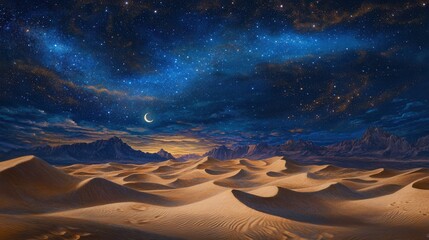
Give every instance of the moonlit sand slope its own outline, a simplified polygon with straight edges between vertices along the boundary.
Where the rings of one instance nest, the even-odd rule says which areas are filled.
[[[341,168],[329,165],[317,166],[303,166],[278,157],[256,161],[242,159],[223,161],[207,158],[196,161],[180,162],[169,161],[139,165],[122,164],[78,165],[56,168],[33,156],[25,156],[0,163],[0,239],[429,239],[429,169],[394,170],[386,169],[365,170]]]

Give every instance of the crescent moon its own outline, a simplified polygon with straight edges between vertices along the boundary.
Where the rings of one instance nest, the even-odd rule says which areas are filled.
[[[146,113],[144,116],[144,120],[148,123],[152,123],[153,121],[154,120],[149,120],[147,116],[148,116],[149,113]]]

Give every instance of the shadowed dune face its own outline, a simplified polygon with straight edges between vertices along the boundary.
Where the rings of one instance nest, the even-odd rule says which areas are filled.
[[[384,169],[367,170],[342,168],[329,165],[317,166],[303,165],[278,157],[255,161],[244,159],[221,161],[211,158],[182,162],[167,161],[142,165],[124,164],[75,165],[56,168],[33,156],[27,156],[0,163],[0,239],[202,239],[303,239],[425,239],[429,233],[429,171],[425,169],[396,170]]]
[[[416,181],[412,186],[415,188],[425,190],[429,190],[429,177],[426,177],[426,178]]]

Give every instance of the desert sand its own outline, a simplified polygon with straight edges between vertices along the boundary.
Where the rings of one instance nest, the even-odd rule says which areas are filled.
[[[244,159],[221,161],[211,158],[204,158],[197,161],[178,162],[170,161],[140,165],[114,163],[90,165],[74,165],[62,167],[54,167],[33,155],[0,162],[0,239],[429,239],[429,169],[419,168],[403,170],[379,169],[367,170],[335,167],[331,165],[300,165],[293,161],[277,157],[255,161]]]

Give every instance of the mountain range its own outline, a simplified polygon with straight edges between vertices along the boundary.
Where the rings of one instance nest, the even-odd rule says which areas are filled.
[[[15,149],[0,155],[0,159],[4,160],[25,155],[34,155],[44,159],[50,163],[60,165],[78,163],[98,163],[109,162],[132,163],[136,163],[157,162],[175,158],[173,155],[162,149],[156,153],[149,153],[136,150],[117,137],[113,137],[106,140],[99,140],[88,143],[77,143],[68,145],[52,146],[45,146],[26,149]]]
[[[368,128],[360,139],[351,140],[347,140],[327,146],[320,146],[315,144],[311,141],[299,140],[289,140],[283,144],[277,145],[268,145],[264,143],[254,145],[240,146],[232,148],[221,146],[211,150],[203,155],[223,160],[237,158],[260,159],[275,156],[289,156],[312,157],[371,157],[376,158],[399,159],[413,158],[413,159],[429,157],[429,136],[422,137],[414,144],[410,144],[406,139],[387,132],[379,128]]]
[[[277,156],[284,156],[299,159],[303,161],[307,159],[323,159],[325,162],[330,159],[348,159],[355,158],[366,159],[370,158],[377,159],[393,159],[397,160],[414,159],[429,159],[429,136],[422,137],[413,144],[409,143],[406,139],[387,132],[379,128],[368,128],[361,138],[352,140],[347,140],[337,143],[325,146],[320,146],[315,144],[311,141],[301,140],[288,140],[284,144],[274,145],[270,145],[263,143],[252,145],[247,145],[230,148],[223,145],[215,148],[207,152],[201,156],[196,154],[190,154],[182,156],[176,159],[172,154],[162,149],[156,153],[149,153],[140,151],[134,149],[117,137],[113,137],[106,140],[99,140],[89,143],[77,143],[68,145],[52,146],[45,146],[26,149],[16,149],[0,154],[0,160],[4,160],[25,155],[34,155],[44,159],[53,164],[61,165],[77,163],[101,163],[105,162],[136,163],[157,162],[172,159],[183,161],[202,158],[200,157],[212,157],[221,160],[225,160],[237,158],[262,159]]]

